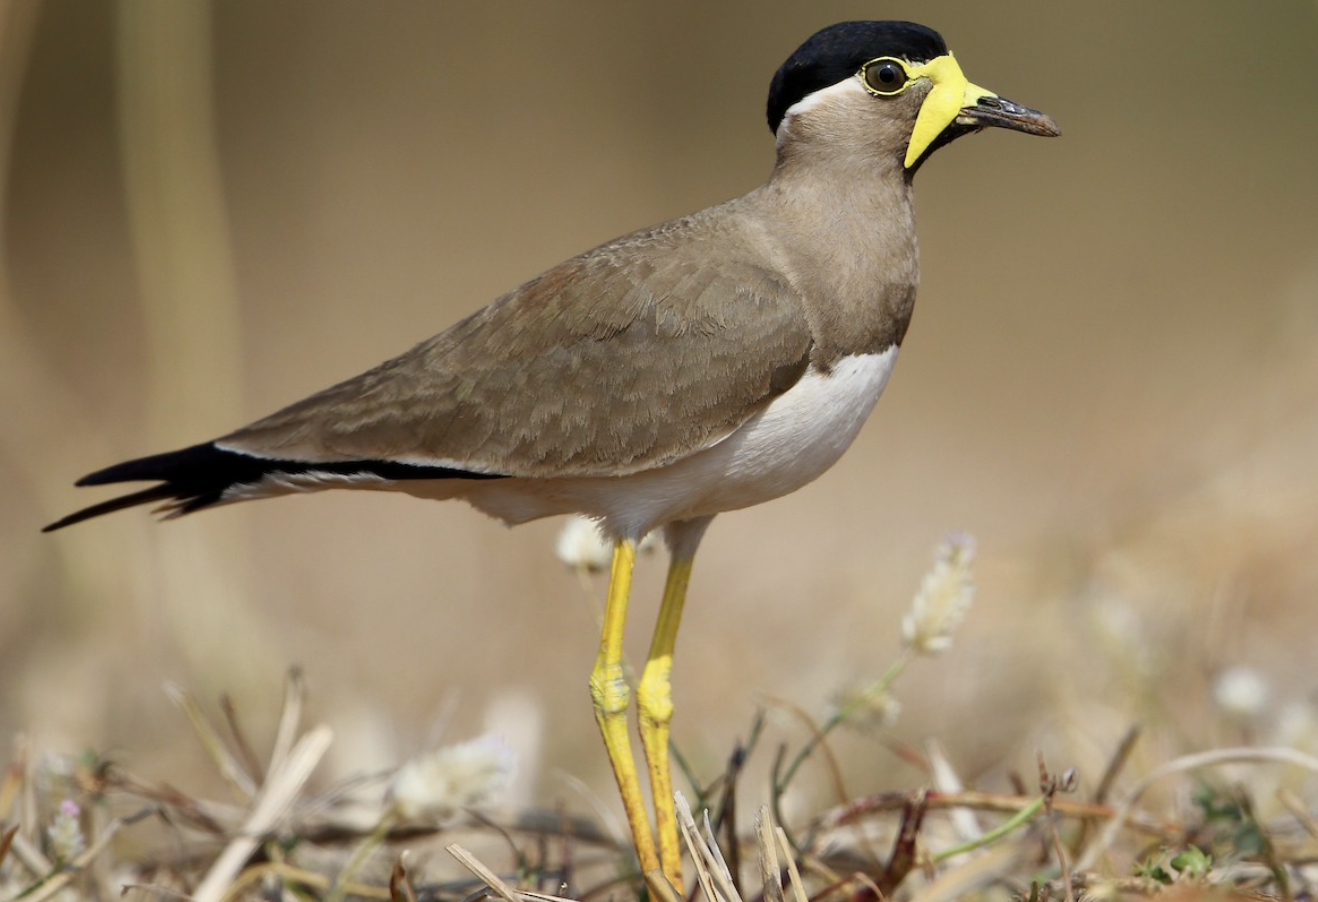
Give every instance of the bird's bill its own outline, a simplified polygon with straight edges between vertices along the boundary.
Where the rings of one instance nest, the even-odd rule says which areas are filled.
[[[1007,101],[994,93],[969,82],[951,52],[909,70],[910,78],[927,77],[933,84],[923,102],[914,127],[904,162],[906,168],[913,166],[946,129],[955,124],[977,128],[996,126],[1044,136],[1058,136],[1060,131],[1052,119],[1041,112]]]
[[[1060,135],[1060,130],[1051,117],[1037,110],[1026,107],[995,95],[987,94],[976,100],[975,105],[963,107],[955,120],[958,124],[976,127],[1003,127],[1028,134],[1051,137]]]

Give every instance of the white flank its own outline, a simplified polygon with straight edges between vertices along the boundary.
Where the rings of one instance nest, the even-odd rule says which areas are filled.
[[[747,507],[797,490],[830,468],[852,443],[882,392],[894,366],[898,348],[894,345],[883,353],[846,357],[826,374],[811,368],[798,383],[725,441],[674,466],[672,471],[706,486],[717,509],[698,511],[702,514]]]
[[[799,382],[724,440],[667,466],[618,478],[512,479],[472,482],[459,486],[398,483],[397,488],[425,497],[462,497],[478,509],[513,524],[562,513],[582,513],[601,520],[604,533],[639,538],[660,525],[755,505],[797,490],[830,468],[851,444],[880,395],[894,366],[898,348],[894,345],[881,353],[846,357],[826,373],[811,368]]]
[[[486,473],[497,474],[498,470],[470,462],[462,462],[445,458],[435,458],[417,455],[382,456],[378,458],[371,458],[367,455],[363,455],[363,459],[372,459],[387,460],[393,463],[422,467],[435,467],[475,473]],[[310,463],[313,461],[301,461],[295,456],[283,458],[258,452],[226,442],[217,441],[213,445],[221,450],[259,460],[290,460]],[[336,479],[338,474],[326,473],[318,473],[318,478],[328,480]]]
[[[346,474],[309,471],[295,474],[273,473],[265,476],[257,482],[235,484],[224,490],[219,503],[224,503],[279,496],[293,493],[317,491],[334,488],[385,489],[393,488],[396,482],[368,471]]]
[[[224,492],[223,502],[330,488],[395,490],[430,499],[462,498],[479,509],[512,525],[552,515],[579,513],[598,520],[605,536],[629,536],[637,541],[659,526],[752,506],[795,491],[824,473],[849,447],[883,391],[896,360],[898,348],[894,344],[882,353],[847,356],[826,373],[811,367],[793,387],[723,440],[666,466],[617,477],[389,480],[368,472],[345,474],[317,472],[270,475],[256,484],[236,485]]]

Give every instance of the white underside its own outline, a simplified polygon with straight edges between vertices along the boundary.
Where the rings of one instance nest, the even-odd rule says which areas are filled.
[[[885,387],[898,353],[895,345],[881,353],[844,357],[827,374],[811,368],[792,388],[722,441],[669,465],[622,477],[472,480],[389,480],[367,475],[302,474],[256,486],[241,486],[226,501],[335,487],[401,491],[428,499],[463,499],[476,508],[511,525],[558,514],[579,513],[598,518],[606,534],[638,538],[663,525],[752,506],[792,492],[813,481],[836,462],[853,441]]]
[[[423,497],[459,497],[510,525],[557,514],[580,513],[599,518],[606,533],[637,538],[666,523],[702,517],[751,506],[791,493],[815,479],[835,463],[852,442],[880,396],[895,363],[897,349],[895,345],[881,354],[859,355],[842,360],[826,375],[811,368],[796,385],[723,441],[668,466],[618,478],[522,479],[397,483],[395,488]]]

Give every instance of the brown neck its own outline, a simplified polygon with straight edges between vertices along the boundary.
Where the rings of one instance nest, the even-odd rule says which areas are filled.
[[[910,318],[918,279],[918,256],[911,182],[897,157],[880,157],[865,147],[848,147],[825,141],[788,140],[780,142],[778,161],[769,182],[746,199],[755,203],[768,240],[807,306],[807,315],[816,340],[815,362],[823,368],[850,354],[880,352],[901,341]]]

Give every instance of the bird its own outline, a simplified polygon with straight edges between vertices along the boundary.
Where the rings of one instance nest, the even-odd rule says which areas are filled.
[[[801,44],[772,76],[765,112],[777,153],[767,181],[743,196],[604,243],[542,273],[393,359],[213,440],[113,465],[77,480],[80,487],[144,481],[156,484],[85,508],[45,526],[47,532],[144,503],[168,519],[241,501],[338,488],[396,491],[436,500],[458,499],[510,525],[559,514],[582,514],[595,520],[613,549],[599,648],[589,679],[592,705],[621,796],[642,875],[680,887],[682,866],[669,763],[673,656],[696,551],[713,517],[795,492],[830,468],[851,444],[886,385],[911,318],[919,273],[912,177],[933,153],[958,138],[993,126],[1044,137],[1061,134],[1051,117],[969,83],[939,32],[905,21],[847,21],[824,27]],[[628,732],[632,689],[624,673],[622,644],[637,543],[660,528],[671,556],[651,645],[635,689],[638,725],[654,811],[652,829]]]

